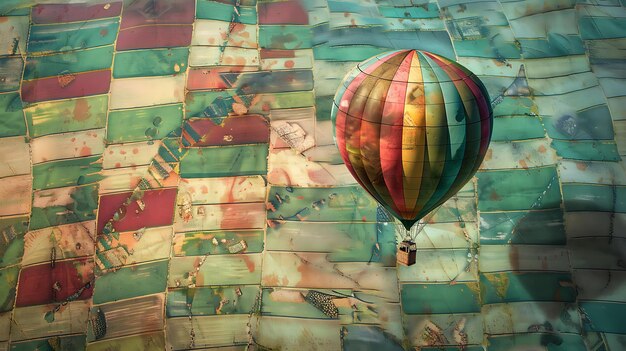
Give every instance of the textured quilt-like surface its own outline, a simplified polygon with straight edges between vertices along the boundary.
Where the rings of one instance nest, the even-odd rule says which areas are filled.
[[[2,0],[0,8],[0,350],[334,350],[538,350],[565,351],[626,350],[626,173],[621,159],[626,153],[626,2],[617,0],[474,1],[440,0],[152,0],[94,1]],[[395,256],[398,227],[356,183],[342,163],[333,142],[330,112],[333,95],[344,75],[359,61],[392,49],[423,49],[455,60],[482,78],[493,100],[495,119],[493,143],[475,179],[429,217],[417,239],[417,265],[396,267]]]

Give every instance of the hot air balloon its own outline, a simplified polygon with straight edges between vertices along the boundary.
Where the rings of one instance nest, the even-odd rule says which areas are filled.
[[[460,64],[435,54],[416,50],[399,50],[378,55],[359,64],[346,75],[335,96],[331,114],[334,124],[335,140],[345,164],[361,186],[402,223],[408,231],[414,224],[457,192],[473,177],[485,156],[492,134],[493,114],[488,94],[484,86],[476,76]]]

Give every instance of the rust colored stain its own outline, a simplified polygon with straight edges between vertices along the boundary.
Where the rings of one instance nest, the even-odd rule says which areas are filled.
[[[323,184],[331,183],[332,177],[325,169],[320,169],[318,170],[308,170],[307,173],[308,176],[313,182]]]
[[[246,59],[243,57],[236,57],[235,60],[235,64],[238,65],[242,65],[242,66],[246,64]]]
[[[133,148],[132,153],[134,154],[138,154],[139,153],[139,149],[137,148]]]
[[[89,113],[90,107],[86,99],[78,99],[75,104],[75,106],[73,112],[73,119],[77,121],[84,121],[88,119],[92,115]]]
[[[297,266],[297,270],[300,274],[300,280],[295,285],[296,287],[319,288],[327,288],[330,286],[345,288],[349,288],[354,286],[353,281],[351,279],[341,275],[341,273],[331,271],[323,267],[326,263],[316,261],[314,257],[304,254],[299,254],[300,261]]]
[[[488,161],[492,159],[493,154],[493,150],[492,149],[488,149],[486,155],[485,153],[484,161]]]
[[[520,166],[524,168],[524,169],[528,169],[528,166],[526,161],[524,160],[520,160],[519,162]]]
[[[293,68],[295,66],[295,62],[293,60],[289,60],[285,62],[284,66],[287,68]]]
[[[492,191],[492,193],[490,195],[490,200],[496,201],[500,201],[501,199],[501,198],[496,191]]]
[[[291,180],[290,176],[287,171],[281,168],[276,168],[271,170],[268,175],[268,181],[271,183],[277,184],[283,182],[284,180],[284,184],[293,184]]]
[[[88,156],[92,154],[92,152],[91,148],[87,146],[83,146],[80,151],[79,154],[81,156]]]
[[[246,114],[248,111],[248,109],[244,104],[236,102],[237,103],[233,103],[232,106],[233,112],[237,115],[241,115],[239,116]]]
[[[235,202],[234,194],[235,180],[234,178],[229,179],[230,183],[229,191],[226,194],[222,200],[225,203],[231,203]]]
[[[242,253],[241,257],[246,265],[249,272],[251,273],[255,271],[255,264],[247,255],[243,254]]]
[[[200,274],[199,274],[195,276],[195,284],[199,286],[201,286],[205,285],[204,279],[204,275]]]
[[[233,28],[231,31],[231,33],[235,33],[239,34],[244,31],[245,28],[246,30],[246,25],[241,23],[234,23]]]
[[[500,67],[505,66],[505,63],[498,59],[493,59],[492,61],[495,65]]]
[[[272,49],[261,49],[260,52],[260,57],[261,59],[282,58],[294,58],[295,54],[294,50]]]
[[[308,262],[300,262],[298,265],[297,270],[300,274],[300,279],[296,285],[297,286],[315,287],[319,287],[320,276],[320,272],[310,267]]]
[[[252,71],[254,67],[247,67],[243,66],[215,67],[211,68],[193,69],[190,70],[188,76],[187,89],[190,90],[217,89],[224,89],[232,86],[223,80],[220,73],[235,73],[248,71]]]
[[[587,164],[580,162],[576,162],[576,165],[577,169],[583,171],[587,170],[588,166]]]
[[[279,282],[278,276],[276,274],[272,274],[270,275],[264,275],[263,278],[263,285],[266,286],[278,286]]]
[[[509,257],[509,261],[514,270],[519,270],[520,266],[520,264],[519,260],[520,260],[518,248],[516,246],[512,245],[510,248]]]
[[[265,203],[236,203],[234,204],[227,204],[219,205],[221,214],[221,220],[219,226],[220,229],[228,230],[229,229],[244,229],[259,228],[261,224],[257,216],[265,212]]]
[[[538,151],[541,153],[545,153],[547,150],[545,146],[544,145],[540,145],[542,146],[539,146]]]
[[[104,37],[105,36],[108,34],[108,30],[106,29],[102,29],[99,33],[100,35]]]

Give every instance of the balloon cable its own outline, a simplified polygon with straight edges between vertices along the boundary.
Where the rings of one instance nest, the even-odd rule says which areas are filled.
[[[442,206],[439,206],[424,217],[419,221],[418,221],[417,225],[412,226],[408,231],[399,221],[396,221],[396,227],[400,229],[400,233],[405,232],[404,240],[409,240],[415,242],[418,234],[424,229],[427,224],[434,216],[437,212]]]

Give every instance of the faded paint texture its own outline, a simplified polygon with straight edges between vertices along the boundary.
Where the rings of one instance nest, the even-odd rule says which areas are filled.
[[[573,351],[626,349],[626,178],[622,157],[626,156],[626,4],[625,0],[483,1],[431,0],[126,0],[122,1],[2,0],[0,10],[0,350],[425,350],[532,350]],[[455,60],[475,73],[486,86],[494,108],[493,140],[475,179],[428,217],[417,237],[417,264],[396,267],[396,244],[403,232],[349,174],[334,143],[330,112],[333,96],[344,75],[363,60],[396,48],[424,50]]]

